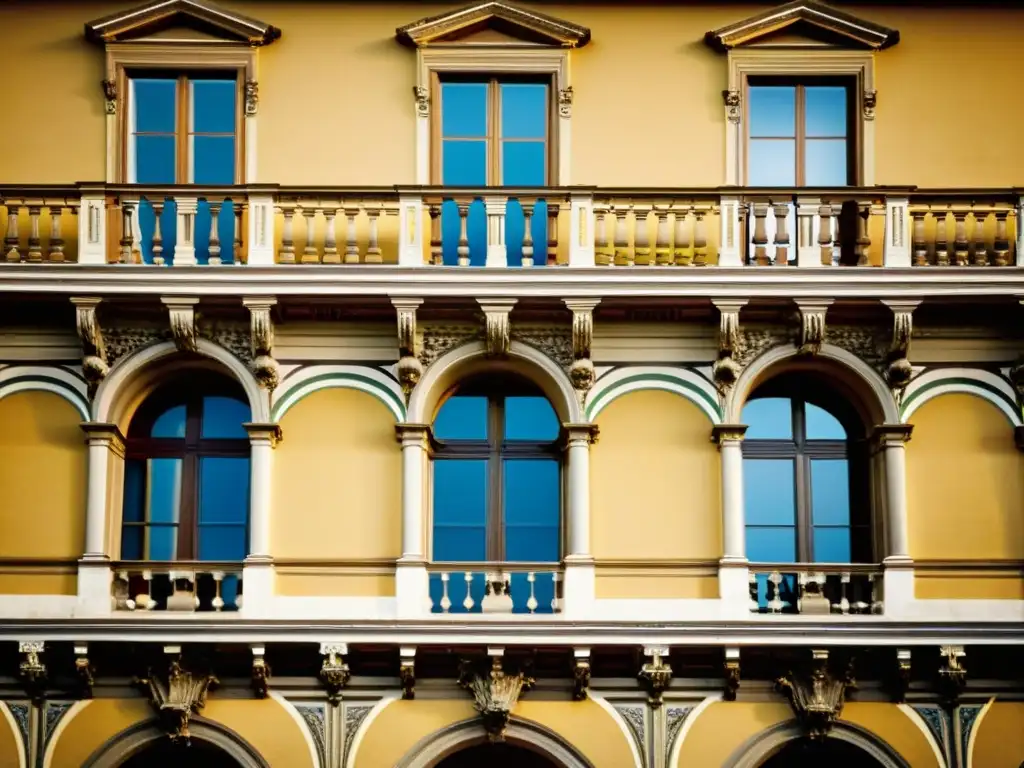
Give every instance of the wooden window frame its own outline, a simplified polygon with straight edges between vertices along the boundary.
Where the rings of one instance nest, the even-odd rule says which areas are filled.
[[[251,444],[249,438],[202,438],[203,401],[205,397],[229,397],[249,406],[244,393],[218,379],[201,376],[186,387],[166,386],[149,397],[132,420],[125,443],[125,461],[143,461],[160,458],[173,458],[182,460],[179,518],[177,525],[177,557],[175,562],[198,560],[199,520],[199,466],[201,458],[245,458],[251,462]],[[183,404],[186,409],[186,430],[184,438],[155,438],[150,436],[154,422],[169,409]],[[138,527],[145,529],[153,525],[147,522],[128,522],[122,518],[122,548],[125,529]],[[250,515],[246,509],[245,540],[249,540]],[[157,524],[157,527],[171,527],[171,524]]]

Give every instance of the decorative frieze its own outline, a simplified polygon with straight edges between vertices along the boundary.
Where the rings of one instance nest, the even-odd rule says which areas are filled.
[[[644,649],[644,653],[650,660],[643,665],[638,675],[638,679],[648,692],[648,701],[652,708],[658,708],[663,704],[662,694],[667,689],[672,677],[672,670],[670,664],[665,660],[668,656],[670,650],[666,647],[649,647]]]
[[[252,357],[250,366],[256,379],[263,388],[273,391],[279,383],[279,365],[273,356],[274,328],[271,311],[277,302],[275,298],[245,298],[243,303],[250,311],[250,348]]]
[[[502,358],[508,355],[511,343],[510,320],[510,313],[517,301],[516,299],[477,300],[485,317],[485,344],[487,355],[496,358]]]
[[[45,650],[45,641],[20,641],[18,645],[18,651],[21,657],[19,668],[19,677],[26,692],[33,700],[40,700],[44,695],[48,677],[47,668],[40,658]]]
[[[171,335],[177,349],[183,352],[197,352],[197,337],[195,311],[195,307],[199,302],[199,298],[162,297],[161,301],[168,308]]]
[[[71,302],[76,308],[76,327],[83,351],[82,366],[83,374],[88,384],[89,396],[93,396],[99,384],[106,376],[109,371],[109,364],[106,345],[98,317],[97,309],[102,299],[95,297],[72,297]]]
[[[166,679],[162,679],[151,672],[148,677],[139,679],[137,683],[147,691],[150,703],[156,711],[162,726],[172,741],[188,743],[190,738],[189,723],[192,715],[198,713],[205,705],[206,697],[209,691],[218,684],[217,678],[210,674],[196,675],[185,669],[178,658],[173,658],[170,663]],[[180,647],[167,647],[164,651],[176,655],[180,653]]]
[[[736,381],[742,368],[735,358],[739,351],[740,344],[739,315],[741,309],[747,302],[743,300],[729,301],[717,300],[713,302],[720,312],[720,321],[718,345],[718,356],[712,368],[712,376],[716,386],[722,394],[726,393]]]
[[[399,360],[397,366],[398,378],[407,400],[423,373],[424,367],[418,356],[418,345],[416,321],[417,308],[423,303],[421,299],[394,299],[392,302],[396,310],[397,316],[397,329]]]
[[[348,651],[346,643],[320,643],[320,653],[323,659],[319,676],[324,685],[327,689],[329,701],[335,705],[340,703],[343,689],[349,682],[351,675],[349,666],[345,663],[344,658]]]
[[[802,673],[789,672],[776,680],[776,688],[788,698],[795,714],[807,736],[812,739],[824,739],[840,716],[845,700],[846,692],[856,687],[851,665],[842,676],[834,676],[829,667],[829,652],[825,650],[813,650],[809,669]]]
[[[481,671],[475,664],[465,661],[461,663],[458,684],[474,696],[474,705],[480,716],[484,728],[491,742],[504,742],[504,734],[510,719],[512,710],[518,701],[520,695],[534,686],[535,680],[521,671],[515,674],[504,672],[501,652],[492,652],[490,670]]]
[[[797,299],[796,302],[800,317],[800,329],[798,345],[798,352],[803,355],[816,355],[825,341],[826,335],[826,314],[829,306],[833,303],[831,299]]]
[[[271,669],[265,658],[265,646],[252,646],[252,657],[253,655],[251,674],[251,686],[256,697],[261,699],[267,697],[269,693],[269,680],[271,676]]]

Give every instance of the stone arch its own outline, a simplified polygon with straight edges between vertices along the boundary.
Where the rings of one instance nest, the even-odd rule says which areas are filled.
[[[743,408],[751,393],[762,383],[776,374],[787,370],[803,368],[817,370],[835,380],[837,385],[845,387],[862,413],[867,426],[901,423],[895,399],[881,375],[857,356],[839,347],[824,343],[819,353],[813,357],[801,356],[795,344],[785,344],[770,349],[755,358],[745,367],[725,401],[724,423],[740,423]]]
[[[943,367],[925,371],[912,380],[905,391],[902,406],[902,420],[909,423],[913,414],[925,404],[936,397],[952,393],[970,394],[991,403],[1001,411],[1013,427],[1024,425],[1014,389],[1007,379],[995,372],[976,368]]]
[[[11,365],[0,369],[0,399],[24,391],[46,391],[57,395],[71,403],[85,421],[89,419],[89,410],[87,386],[83,379],[65,368],[54,366],[31,366]]]
[[[400,423],[405,419],[406,411],[404,395],[397,381],[382,371],[368,366],[338,365],[313,365],[303,367],[285,377],[274,394],[271,410],[271,418],[275,423],[279,422],[288,411],[305,397],[319,390],[337,387],[356,389],[374,396],[384,404]]]
[[[93,422],[118,424],[124,432],[133,410],[160,381],[163,375],[179,369],[183,360],[173,342],[167,341],[143,347],[117,363],[97,389],[91,411]],[[250,405],[252,422],[267,423],[270,419],[269,394],[263,389],[243,362],[225,348],[201,337],[197,342],[198,355],[186,358],[190,367],[211,369],[231,377],[240,384]]]
[[[690,368],[663,366],[624,366],[610,371],[599,378],[586,398],[586,417],[593,422],[600,412],[618,398],[630,392],[642,390],[661,390],[675,393],[692,402],[716,425],[722,422],[722,414],[718,394],[712,382],[698,372]]]
[[[505,372],[518,374],[531,380],[540,388],[551,403],[563,423],[583,423],[587,421],[579,400],[566,373],[552,360],[532,346],[516,341],[511,342],[509,355],[502,360],[487,357],[484,343],[479,341],[469,343],[447,352],[431,364],[413,391],[409,401],[406,418],[411,423],[430,423],[443,396],[460,381],[475,374],[486,372]]]
[[[167,734],[157,721],[147,720],[136,724],[115,735],[93,752],[85,762],[82,768],[117,768],[130,758],[155,742],[167,739]],[[218,748],[244,768],[270,768],[269,764],[261,757],[257,750],[234,731],[216,722],[203,718],[193,716],[189,724],[192,739]]]
[[[465,747],[486,742],[487,734],[478,718],[473,718],[455,723],[429,735],[416,744],[398,763],[396,768],[432,768],[445,758]],[[506,730],[505,737],[509,743],[530,749],[543,755],[563,768],[593,768],[592,764],[577,750],[548,728],[532,721],[513,717]]]
[[[777,724],[755,735],[738,748],[724,764],[722,768],[757,768],[791,741],[804,737],[804,731],[797,720],[789,720]],[[863,728],[844,721],[839,721],[833,725],[828,737],[846,742],[861,749],[885,768],[911,768],[907,762],[887,744]]]

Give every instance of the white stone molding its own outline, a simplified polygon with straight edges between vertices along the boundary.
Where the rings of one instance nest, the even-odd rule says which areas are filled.
[[[86,699],[75,701],[64,714],[57,723],[47,741],[45,750],[42,761],[42,768],[52,768],[54,752],[65,730],[70,724],[93,700],[91,699]]]
[[[675,738],[673,743],[669,745],[670,751],[670,756],[668,762],[668,766],[678,766],[680,753],[685,740],[697,719],[708,707],[717,702],[722,701],[722,694],[715,694],[705,698],[692,709],[686,717],[684,722]]]
[[[289,715],[302,734],[305,742],[309,751],[309,764],[315,768],[329,768],[321,764],[318,750],[311,733],[309,727],[294,705],[281,693],[276,691],[269,691],[269,697],[277,702]]]
[[[78,264],[103,265],[107,264],[107,217],[106,196],[103,191],[92,191],[85,187],[82,191],[78,220],[78,237],[79,249]]]
[[[761,765],[772,755],[778,752],[787,742],[804,738],[806,733],[797,721],[790,720],[771,727],[751,738],[725,761],[722,768],[756,768]],[[847,721],[839,720],[832,727],[828,736],[848,743],[864,751],[884,768],[912,768],[893,750],[886,744],[864,729]]]
[[[957,393],[977,396],[997,407],[1014,427],[1024,425],[1013,386],[1007,379],[991,371],[978,368],[958,367],[943,367],[927,370],[911,380],[903,394],[902,422],[911,423],[913,414],[930,400],[941,395]]]
[[[396,380],[379,369],[368,366],[313,364],[301,368],[284,376],[271,400],[271,414],[273,422],[280,422],[287,412],[305,397],[317,391],[336,387],[356,389],[368,393],[382,402],[399,422],[405,419],[405,396]]]
[[[642,390],[659,390],[672,392],[685,398],[701,409],[714,425],[722,422],[717,391],[712,382],[691,368],[668,366],[622,366],[600,376],[586,398],[586,412],[588,420],[595,421],[601,412],[616,399],[630,392]]]
[[[570,219],[569,268],[575,268],[595,267],[595,221],[592,192],[570,191]]]
[[[57,395],[71,404],[85,421],[89,419],[89,403],[86,383],[82,378],[64,368],[55,366],[12,365],[0,368],[0,399],[20,392],[33,391],[44,391]]]
[[[963,759],[965,763],[964,768],[974,768],[973,751],[982,721],[988,713],[996,700],[996,697],[992,697],[984,704],[975,719],[969,735],[967,744],[961,744]],[[978,768],[986,768],[983,766],[978,766]]]
[[[398,696],[385,695],[375,704],[359,724],[351,740],[343,768],[355,768],[359,749],[364,738],[373,723],[386,708],[393,702],[398,700]]]
[[[246,266],[253,267],[273,266],[275,262],[275,228],[274,197],[269,194],[250,194],[248,198],[247,237],[245,244],[248,255]]]
[[[928,726],[924,719],[909,705],[905,703],[898,703],[897,707],[912,723],[921,733],[931,748],[936,764],[940,768],[946,768],[946,761],[944,750],[937,741],[934,734]],[[975,731],[977,727],[977,720],[975,726]]]
[[[423,267],[425,258],[424,248],[430,237],[424,221],[424,207],[422,194],[399,194],[400,242],[398,260],[399,266],[416,267]]]
[[[644,768],[645,764],[644,759],[639,750],[636,741],[623,717],[608,700],[604,697],[591,691],[588,697],[597,704],[611,717],[618,727],[623,737],[628,744],[633,758],[634,768]],[[676,762],[672,762],[668,765],[675,766]]]

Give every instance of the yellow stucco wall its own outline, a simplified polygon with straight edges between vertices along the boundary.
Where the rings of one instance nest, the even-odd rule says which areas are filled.
[[[1024,703],[995,701],[987,710],[975,728],[971,755],[972,765],[976,768],[1018,768],[1024,760]]]
[[[918,716],[907,713],[896,704],[876,702],[848,702],[844,705],[841,720],[860,726],[893,749],[913,768],[942,768],[926,736],[913,719]]]
[[[44,559],[56,562],[21,570],[6,569],[0,573],[0,592],[32,594],[75,594],[76,585],[74,560],[81,556],[84,540],[84,516],[87,450],[80,427],[81,418],[75,407],[55,393],[32,391],[16,393],[0,400],[0,486],[3,490],[4,503],[0,509],[0,557]]]
[[[66,718],[72,718],[62,725],[63,729],[49,745],[50,768],[81,768],[87,758],[114,735],[139,722],[151,718],[154,710],[143,700],[95,699],[90,701],[76,713],[69,713]]]
[[[13,719],[4,703],[0,703],[0,766],[20,766],[18,761],[20,736],[16,731]]]
[[[415,81],[415,54],[394,41],[395,27],[460,6],[456,3],[325,3],[312,0],[222,0],[222,4],[280,27],[284,37],[259,53],[259,181],[311,185],[368,185],[414,182],[415,117],[411,88]],[[716,186],[724,181],[724,117],[721,93],[727,82],[725,58],[702,43],[704,32],[764,9],[768,4],[652,4],[543,4],[542,11],[592,28],[593,42],[573,54],[572,183],[617,186]],[[1016,43],[1024,9],[887,7],[876,5],[843,9],[900,30],[901,44],[877,54],[876,183],[928,186],[1010,186],[1024,179],[1024,157],[1003,150],[1017,140],[1013,120],[978,121],[975,115],[998,108],[1006,99],[1006,82],[990,73],[1024,67],[1024,51]],[[25,117],[0,125],[2,145],[17,149],[5,156],[5,182],[67,182],[103,179],[105,138],[102,49],[84,42],[82,24],[133,3],[60,1],[39,12],[32,0],[10,0],[0,5],[0,18],[10,60],[32,61],[34,75],[7,91],[8,112]],[[943,119],[921,122],[918,116],[936,111],[935,90],[919,87],[923,79],[942,84],[943,93],[956,94],[957,109],[942,109]],[[59,119],[44,119],[36,83],[45,82],[47,103],[61,104]],[[955,30],[956,55],[941,55],[950,45],[950,30]]]

